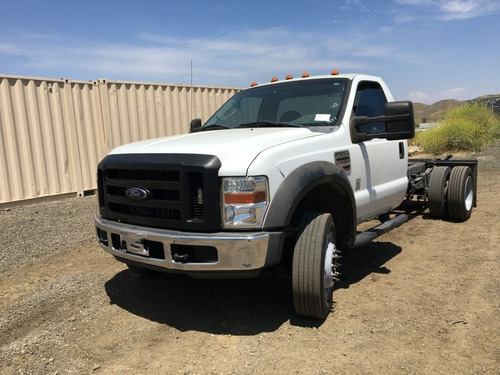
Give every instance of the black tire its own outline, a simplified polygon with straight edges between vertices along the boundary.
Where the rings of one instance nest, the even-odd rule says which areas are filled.
[[[438,166],[433,169],[430,175],[429,181],[428,198],[428,203],[429,209],[431,216],[438,218],[442,218],[446,217],[446,204],[448,184],[449,177],[452,169],[450,167],[442,166]]]
[[[292,273],[292,284],[294,305],[296,312],[300,315],[307,317],[325,319],[331,310],[333,303],[332,295],[334,282],[339,275],[338,270],[338,265],[339,252],[336,246],[335,226],[331,215],[327,213],[305,213],[301,219],[294,251]]]
[[[448,191],[447,206],[450,219],[460,221],[465,221],[470,218],[474,202],[474,182],[471,168],[467,166],[457,166],[452,169],[450,176],[448,187]]]

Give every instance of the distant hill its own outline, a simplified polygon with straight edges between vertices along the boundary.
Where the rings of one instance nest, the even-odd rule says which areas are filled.
[[[500,94],[496,95],[488,95],[479,97],[471,100],[463,101],[453,100],[455,99],[442,100],[430,105],[416,102],[414,104],[415,122],[418,124],[423,122],[432,123],[436,123],[441,122],[445,113],[451,109],[459,106],[468,102],[471,103],[481,103],[487,107],[492,109],[497,115],[500,115]]]

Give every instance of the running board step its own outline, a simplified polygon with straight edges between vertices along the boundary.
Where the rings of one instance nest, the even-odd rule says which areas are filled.
[[[404,214],[400,214],[392,219],[388,220],[381,224],[365,231],[357,234],[355,241],[352,247],[358,247],[366,244],[370,242],[381,235],[393,229],[398,227],[407,221],[408,221],[408,215]]]

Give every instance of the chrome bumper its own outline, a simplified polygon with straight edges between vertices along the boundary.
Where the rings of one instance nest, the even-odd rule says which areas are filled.
[[[149,266],[190,273],[195,272],[235,272],[256,271],[276,261],[277,256],[269,256],[268,251],[271,236],[281,236],[281,232],[271,233],[267,232],[209,233],[190,233],[143,227],[104,220],[96,213],[94,220],[97,232],[97,238],[102,248],[107,252],[125,262],[141,263]],[[186,252],[209,249],[210,256],[195,259],[195,261],[190,261],[189,256],[178,254],[180,249],[186,249]]]

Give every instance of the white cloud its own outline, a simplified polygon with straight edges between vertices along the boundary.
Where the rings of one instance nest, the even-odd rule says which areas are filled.
[[[11,57],[22,55],[25,68],[31,70],[35,69],[56,71],[57,77],[63,76],[75,79],[106,78],[112,80],[149,80],[176,83],[189,83],[190,77],[191,59],[193,63],[194,83],[204,85],[247,85],[248,77],[261,82],[270,78],[270,74],[279,76],[288,74],[299,75],[305,70],[312,74],[327,74],[333,69],[344,71],[373,71],[379,68],[379,64],[375,65],[371,58],[382,58],[392,52],[391,48],[383,44],[374,45],[369,38],[360,34],[356,36],[318,39],[318,35],[307,32],[295,32],[285,28],[275,27],[262,30],[249,29],[228,30],[211,37],[175,37],[168,35],[140,34],[128,43],[98,43],[55,36],[41,38],[31,35],[11,38],[0,38],[0,56]],[[75,71],[79,72],[80,77],[71,75]]]
[[[446,0],[441,2],[440,9],[443,13],[443,20],[464,19],[472,18],[476,17],[493,14],[500,10],[500,3],[496,0]]]
[[[431,97],[427,94],[421,91],[413,91],[415,92],[410,92],[408,95],[408,99],[414,102],[428,103],[431,101]]]
[[[440,8],[443,12],[448,13],[464,14],[472,12],[476,7],[478,2],[473,0],[448,0],[441,3]]]
[[[407,95],[407,99],[414,102],[418,102],[427,104],[431,104],[441,100],[452,99],[462,101],[468,99],[467,95],[467,91],[463,88],[452,88],[454,89],[445,90],[438,93],[434,92],[427,93],[420,91],[415,91],[411,92]]]
[[[16,45],[18,44],[5,42],[6,43],[0,43],[0,53],[4,54],[15,55],[23,55],[23,49]]]
[[[447,90],[446,90],[439,93],[439,98],[442,99],[449,99],[464,100],[466,97],[466,90],[463,88],[455,88]]]
[[[500,11],[500,2],[496,0],[419,0],[396,0],[397,3],[404,5],[428,7],[435,7],[438,12],[438,18],[444,20],[453,20],[466,19],[495,14]],[[412,15],[400,15],[395,18],[395,22],[400,23],[412,20]]]

